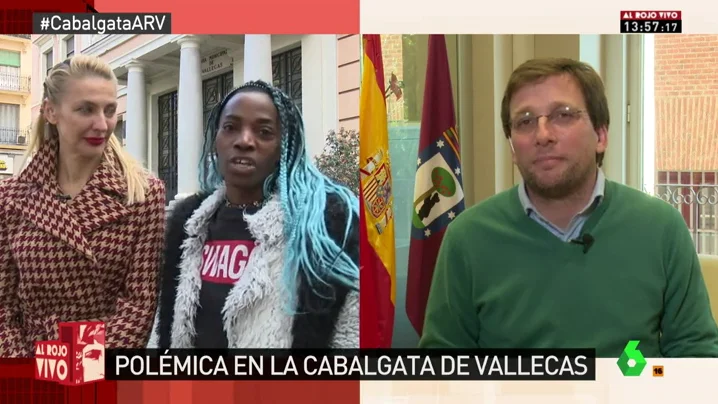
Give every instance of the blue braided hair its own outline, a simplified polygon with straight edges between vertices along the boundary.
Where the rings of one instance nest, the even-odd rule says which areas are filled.
[[[284,280],[288,289],[290,307],[294,306],[297,290],[298,266],[315,294],[321,295],[317,286],[332,288],[333,283],[358,291],[359,267],[344,250],[353,222],[359,218],[359,204],[357,196],[349,189],[333,181],[322,173],[313,165],[306,152],[303,118],[295,104],[283,91],[263,81],[250,81],[230,92],[212,111],[208,119],[200,169],[200,183],[203,192],[210,193],[223,185],[224,180],[218,168],[215,142],[223,109],[233,96],[241,92],[262,92],[269,95],[278,112],[281,132],[281,152],[278,168],[264,180],[263,191],[265,199],[278,191],[284,217],[284,235],[288,246],[285,252]],[[347,208],[346,221],[342,246],[330,236],[324,216],[327,205],[327,194],[334,194]]]

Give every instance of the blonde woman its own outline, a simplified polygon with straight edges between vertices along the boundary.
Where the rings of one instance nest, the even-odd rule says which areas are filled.
[[[148,341],[156,308],[159,269],[163,245],[165,192],[162,182],[154,178],[126,153],[113,133],[117,120],[117,81],[110,67],[98,58],[80,55],[55,66],[44,81],[42,106],[28,147],[29,165],[17,176],[0,182],[0,357],[31,357],[35,341],[58,338],[58,321],[104,321],[106,325],[106,348],[143,348]]]

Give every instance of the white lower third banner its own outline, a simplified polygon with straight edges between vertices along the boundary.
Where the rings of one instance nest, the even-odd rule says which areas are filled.
[[[633,404],[641,403],[660,404],[716,404],[716,382],[718,378],[718,359],[660,359],[646,358],[647,363],[639,376],[624,376],[615,359],[596,359],[596,381],[421,381],[361,381],[361,404],[387,403],[398,404],[408,403],[463,404],[467,403],[498,404]]]

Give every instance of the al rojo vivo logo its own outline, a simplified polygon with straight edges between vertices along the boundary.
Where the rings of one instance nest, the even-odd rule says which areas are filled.
[[[56,382],[62,385],[71,386],[76,386],[104,380],[105,362],[105,324],[101,322],[63,322],[58,324],[59,330],[59,340],[53,341],[41,341],[35,343],[35,378],[39,380]]]
[[[640,376],[646,366],[647,362],[641,351],[637,348],[640,342],[637,340],[630,340],[627,344],[617,362],[619,368],[624,376]]]

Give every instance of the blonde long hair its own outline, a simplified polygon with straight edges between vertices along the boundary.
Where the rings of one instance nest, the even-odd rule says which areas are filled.
[[[66,88],[67,82],[71,79],[79,79],[87,77],[101,77],[117,84],[117,79],[109,65],[99,58],[86,55],[76,55],[67,61],[56,66],[49,72],[43,86],[42,109],[47,101],[57,103]],[[113,134],[109,139],[108,146],[119,162],[121,172],[124,176],[127,187],[127,205],[144,202],[149,185],[149,172],[123,148],[117,137]],[[33,129],[28,140],[28,146],[25,156],[26,163],[32,155],[42,148],[49,136],[57,136],[57,128],[45,120],[43,109],[33,125]]]

